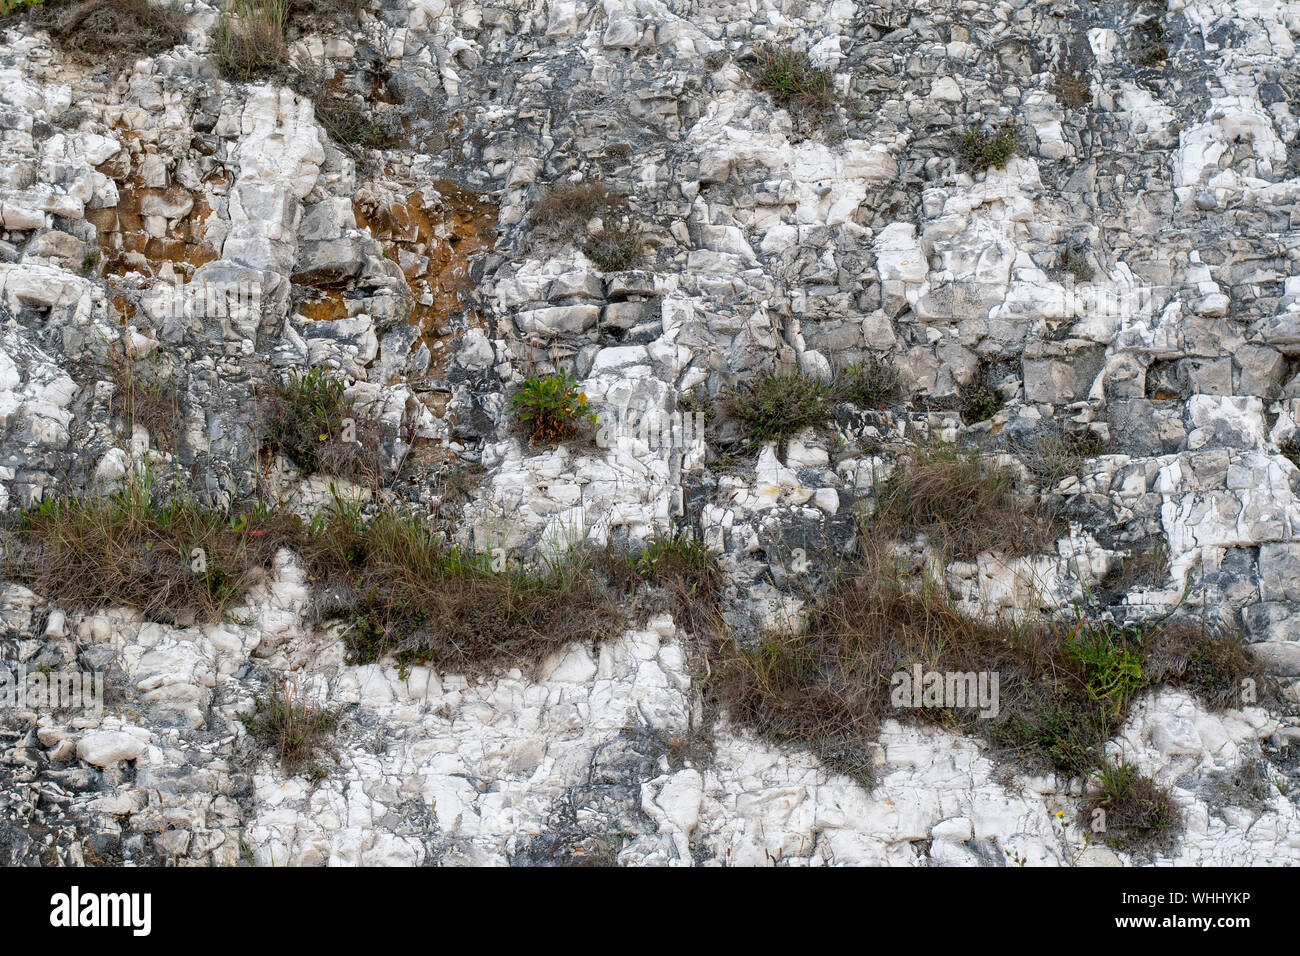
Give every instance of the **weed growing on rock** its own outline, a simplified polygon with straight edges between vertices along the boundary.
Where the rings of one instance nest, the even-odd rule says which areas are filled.
[[[221,7],[214,36],[214,52],[219,70],[226,79],[239,82],[252,82],[279,71],[285,64],[285,27],[289,12],[288,0],[225,0]]]
[[[1085,825],[1090,824],[1098,810],[1104,812],[1106,842],[1116,848],[1125,850],[1144,849],[1148,852],[1169,847],[1177,830],[1178,815],[1169,791],[1142,774],[1132,764],[1119,760],[1106,759],[1092,774],[1090,780],[1094,794],[1079,816]]]
[[[578,380],[563,372],[546,376],[532,376],[525,380],[512,400],[518,420],[528,426],[531,441],[558,441],[576,435],[584,423],[596,424],[597,417],[591,410],[584,392],[579,389]]]
[[[170,384],[128,357],[115,355],[108,371],[113,385],[112,411],[119,416],[129,432],[137,424],[148,430],[151,442],[159,446],[175,450],[183,422],[183,418],[178,394]]]
[[[876,507],[865,528],[875,539],[910,540],[921,534],[934,549],[953,558],[969,560],[982,553],[1029,554],[1041,551],[1055,539],[1054,523],[1044,507],[1018,494],[1012,473],[987,461],[975,450],[963,450],[952,443],[937,443],[915,446],[876,491]]]
[[[847,366],[833,387],[836,398],[862,407],[881,409],[887,407],[891,400],[897,398],[901,389],[901,381],[898,371],[893,365],[877,360],[866,362],[854,362]]]
[[[832,76],[829,70],[815,67],[806,52],[769,45],[765,45],[754,52],[755,64],[754,68],[755,82],[758,88],[768,92],[779,105],[786,106],[793,104],[820,110],[828,109],[833,103]]]
[[[1149,67],[1157,66],[1169,57],[1165,41],[1166,36],[1164,28],[1159,19],[1153,17],[1137,25],[1134,29],[1132,51],[1134,62],[1140,66]]]
[[[340,716],[338,711],[316,706],[296,699],[286,682],[270,693],[255,698],[253,711],[239,715],[244,727],[254,739],[277,754],[283,772],[291,776],[303,770],[314,782],[328,775],[317,758],[321,750],[325,748],[328,738],[338,727]]]
[[[608,590],[593,571],[591,559],[581,556],[557,559],[532,570],[504,560],[504,554],[477,555],[442,545],[418,517],[387,507],[365,521],[359,509],[337,502],[315,520],[307,551],[314,578],[323,589],[317,606],[322,617],[343,620],[349,661],[366,664],[391,654],[402,668],[422,663],[455,673],[482,672],[510,666],[532,667],[546,654],[574,641],[598,642],[619,633],[621,618]]]
[[[1004,400],[990,380],[987,369],[982,368],[975,377],[960,393],[962,419],[967,424],[975,424],[992,418],[1004,407]]]
[[[1027,441],[1014,442],[1011,447],[1040,486],[1047,491],[1054,489],[1066,478],[1080,479],[1089,460],[1103,453],[1103,443],[1091,432],[1069,432],[1062,430],[1050,430]]]
[[[1064,273],[1071,275],[1077,282],[1082,283],[1091,281],[1095,275],[1095,271],[1084,253],[1076,248],[1067,246],[1062,250],[1058,263],[1058,268]]]
[[[1017,143],[1014,123],[1008,120],[992,131],[985,131],[975,126],[969,127],[963,134],[957,145],[958,155],[967,167],[978,172],[994,167],[1003,168],[1008,160],[1016,151]]]
[[[1293,436],[1279,444],[1279,452],[1300,469],[1300,437]]]
[[[1082,70],[1063,67],[1056,71],[1051,91],[1064,106],[1071,109],[1078,109],[1089,105],[1092,100],[1091,82],[1088,74]]]
[[[804,627],[770,632],[750,646],[727,640],[714,650],[706,692],[710,703],[736,722],[778,743],[794,743],[811,748],[827,765],[869,784],[872,776],[872,748],[881,723],[888,718],[930,722],[988,739],[999,759],[1074,777],[1098,775],[1101,789],[1088,809],[1105,808],[1108,828],[1099,835],[1125,850],[1160,845],[1178,824],[1156,784],[1128,770],[1117,775],[1104,747],[1124,723],[1130,704],[1141,692],[1161,683],[1183,684],[1215,708],[1234,703],[1245,678],[1259,675],[1259,668],[1235,651],[1240,639],[1190,622],[1161,622],[1125,627],[1077,616],[1068,621],[1044,620],[1021,623],[971,618],[952,604],[945,587],[921,571],[900,566],[872,544],[866,528],[860,555],[834,573],[820,592],[808,595]],[[981,673],[999,677],[995,707],[968,694],[964,702],[947,691],[918,699],[907,692],[916,673],[938,674],[949,688],[955,675],[968,690]],[[1208,647],[1223,647],[1221,683],[1203,683],[1191,661]]]
[[[376,423],[355,411],[355,402],[346,395],[343,380],[328,369],[317,367],[305,371],[294,369],[273,390],[265,420],[266,439],[271,448],[283,455],[305,474],[326,473],[356,480],[377,481],[384,469]]]
[[[535,230],[556,239],[577,245],[604,272],[622,271],[631,268],[639,258],[641,242],[640,227],[631,216],[627,198],[599,182],[583,182],[552,187],[535,203],[530,221]]]
[[[642,621],[653,612],[670,611],[678,623],[695,632],[715,632],[720,626],[717,596],[723,577],[715,558],[690,534],[680,529],[669,532],[657,532],[645,541],[639,554],[619,555],[610,550],[605,553],[604,569],[616,589],[634,595]]]
[[[1170,574],[1168,545],[1162,538],[1134,549],[1102,582],[1103,587],[1124,593],[1136,588],[1155,588],[1166,584]]]
[[[771,373],[743,383],[725,393],[724,404],[726,412],[740,423],[753,447],[768,441],[785,441],[805,428],[825,425],[830,419],[833,411],[831,389],[815,380],[798,373]]]

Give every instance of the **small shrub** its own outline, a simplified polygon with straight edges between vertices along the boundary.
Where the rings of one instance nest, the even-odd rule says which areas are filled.
[[[597,417],[591,410],[584,392],[580,391],[578,381],[565,372],[544,376],[532,376],[525,380],[512,400],[516,410],[517,418],[530,429],[530,441],[557,441],[576,435],[584,423],[595,424]]]
[[[1092,779],[1096,793],[1080,815],[1086,826],[1093,820],[1095,811],[1102,810],[1105,815],[1104,841],[1120,850],[1142,849],[1150,851],[1162,849],[1170,844],[1177,830],[1178,815],[1168,789],[1159,786],[1129,763],[1107,759],[1093,772]]]
[[[421,663],[458,673],[483,672],[506,666],[532,667],[548,653],[574,641],[598,642],[618,633],[622,620],[606,588],[594,573],[591,561],[583,557],[554,561],[532,571],[511,563],[494,571],[492,558],[441,546],[428,527],[415,516],[386,507],[366,522],[358,510],[337,502],[314,522],[308,553],[314,576],[331,598],[317,603],[321,616],[346,622],[345,645],[351,663],[369,663],[391,654],[402,668]]]
[[[1017,146],[1015,124],[1008,120],[991,132],[985,131],[976,126],[968,127],[958,144],[957,153],[966,166],[975,171],[981,171],[994,167],[1003,169],[1008,159],[1015,153]]]
[[[755,52],[755,82],[758,88],[768,92],[779,105],[786,106],[793,104],[819,110],[829,109],[834,100],[831,71],[813,66],[808,54],[799,50],[779,48],[771,45],[764,45]]]
[[[876,492],[876,508],[865,526],[870,534],[892,540],[909,540],[921,534],[941,553],[966,561],[983,552],[1026,554],[1039,552],[1051,544],[1055,536],[1054,524],[1043,507],[1018,495],[1011,474],[986,462],[976,450],[965,451],[952,444],[935,443],[914,448]]]
[[[849,364],[836,382],[834,390],[836,397],[862,407],[883,409],[900,393],[901,381],[898,371],[893,365],[877,360],[872,360],[865,363],[857,362]]]
[[[238,82],[252,82],[278,72],[286,65],[285,27],[289,11],[288,0],[223,0],[214,37],[214,50],[219,70],[226,79]]]
[[[184,625],[218,619],[225,608],[244,593],[256,572],[269,569],[279,547],[296,544],[300,529],[296,519],[254,509],[229,514],[210,509],[189,497],[166,497],[148,476],[138,476],[109,498],[48,498],[20,513],[15,528],[6,533],[4,575],[57,602],[91,610],[122,605],[140,610],[147,619]]]
[[[293,775],[304,770],[313,781],[321,779],[328,774],[316,759],[319,752],[325,747],[327,738],[337,729],[340,717],[339,712],[296,700],[287,684],[283,684],[275,691],[256,698],[252,712],[240,714],[240,719],[249,734],[261,744],[276,751],[284,774]]]
[[[724,402],[727,413],[740,423],[753,446],[769,441],[784,441],[806,428],[824,425],[830,420],[833,411],[830,388],[798,373],[770,373],[729,390],[725,395]]]
[[[147,0],[44,0],[30,5],[32,25],[48,32],[61,48],[74,55],[106,63],[117,70],[137,57],[160,54],[183,42],[187,16],[179,6],[154,5]]]
[[[1279,453],[1289,460],[1300,469],[1300,437],[1293,436],[1279,444]]]
[[[326,473],[357,480],[377,481],[384,470],[377,429],[373,422],[353,411],[354,401],[346,396],[343,381],[329,369],[316,367],[304,371],[292,369],[284,382],[278,384],[273,391],[265,425],[266,438],[270,447],[286,457],[305,474]]]

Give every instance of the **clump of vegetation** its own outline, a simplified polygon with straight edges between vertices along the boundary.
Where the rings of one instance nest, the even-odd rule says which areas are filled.
[[[1098,810],[1105,812],[1105,842],[1119,849],[1130,850],[1141,848],[1150,852],[1170,846],[1177,829],[1178,815],[1168,789],[1159,786],[1129,762],[1107,759],[1091,775],[1093,797],[1080,813],[1080,821],[1089,826]]]
[[[746,382],[728,391],[724,398],[725,411],[740,423],[753,446],[770,441],[785,441],[807,427],[822,426],[830,420],[833,410],[831,389],[815,380],[798,373],[770,373]]]
[[[315,116],[331,138],[355,157],[369,149],[388,149],[402,144],[403,136],[400,120],[390,114],[376,112],[361,98],[330,90],[331,71],[326,63],[301,55],[296,59],[288,80],[289,84],[299,95],[312,99]],[[291,14],[299,8],[291,5]]]
[[[581,391],[577,380],[564,372],[544,376],[531,376],[525,380],[512,400],[518,420],[529,428],[531,441],[558,441],[576,435],[584,423],[596,424],[597,416],[591,410],[585,393]]]
[[[350,662],[369,663],[391,654],[402,668],[421,663],[463,674],[511,666],[532,667],[546,654],[574,641],[598,642],[618,632],[621,619],[609,591],[594,572],[592,559],[581,556],[551,561],[535,569],[524,568],[498,554],[479,555],[444,546],[418,517],[386,507],[366,521],[359,508],[336,501],[314,524],[308,555],[313,574],[329,597],[317,603],[322,617],[345,621],[344,641]]]
[[[1227,650],[1221,683],[1204,683],[1190,664],[1166,667],[1180,658],[1176,648],[1233,645],[1230,636],[1186,622],[1125,626],[1084,618],[1021,622],[977,620],[955,608],[945,588],[922,571],[904,569],[871,544],[870,529],[865,527],[860,555],[828,577],[826,586],[807,601],[804,627],[768,633],[752,647],[729,641],[710,660],[709,703],[770,740],[811,747],[831,768],[871,782],[872,746],[882,721],[888,718],[931,722],[988,739],[998,759],[1076,777],[1108,772],[1106,745],[1126,720],[1130,704],[1141,692],[1158,683],[1181,683],[1216,708],[1237,701],[1219,690],[1258,672],[1251,663]],[[1157,812],[1159,787],[1131,777],[1104,781],[1096,805],[1107,809],[1107,833],[1129,850],[1144,840],[1163,840],[1176,824],[1176,816]],[[998,676],[997,697],[978,698],[980,674]],[[923,697],[913,696],[917,674],[941,675],[937,684],[927,678]],[[1142,798],[1131,807],[1128,796]]]
[[[1075,68],[1064,67],[1056,71],[1051,91],[1066,108],[1077,109],[1090,105],[1092,99],[1091,82],[1087,71]]]
[[[328,738],[338,727],[340,716],[338,711],[297,700],[286,682],[270,693],[255,698],[253,711],[239,715],[240,719],[249,734],[261,744],[275,751],[285,774],[293,775],[303,770],[314,781],[328,776],[318,759],[320,751],[325,748]]]
[[[963,421],[967,424],[974,424],[991,419],[1004,407],[1004,401],[998,390],[993,386],[987,368],[982,367],[969,384],[962,389],[960,395],[961,406],[960,411]]]
[[[672,612],[678,623],[695,632],[716,631],[719,625],[717,595],[722,582],[722,574],[715,559],[694,536],[683,530],[657,532],[645,541],[639,554],[623,556],[607,552],[605,568],[614,587],[622,591],[632,593],[637,600],[639,616],[643,621],[649,614],[664,610]],[[667,596],[667,601],[656,599],[655,590]]]
[[[305,474],[326,473],[357,480],[376,481],[384,470],[376,423],[354,411],[354,400],[346,396],[343,381],[329,369],[316,367],[303,371],[294,368],[273,391],[265,424],[266,439],[271,448],[283,455]]]
[[[1103,443],[1092,431],[1077,431],[1051,430],[1034,436],[1028,442],[1015,442],[1012,447],[1029,471],[1044,490],[1054,489],[1063,479],[1070,478],[1080,479],[1087,461],[1103,453]]]
[[[225,0],[221,8],[214,37],[214,52],[219,70],[226,79],[239,82],[252,82],[278,72],[285,66],[286,45],[285,28],[289,14],[289,0]]]
[[[1015,153],[1017,146],[1015,124],[1008,119],[994,130],[986,131],[976,126],[969,127],[963,134],[957,146],[958,155],[967,167],[975,171],[982,171],[993,167],[1003,168],[1010,157]]]
[[[807,52],[788,48],[781,48],[768,44],[754,51],[754,68],[755,84],[772,96],[775,102],[782,106],[796,105],[823,111],[834,103],[831,71],[814,67]]]
[[[1138,65],[1146,67],[1155,67],[1168,58],[1165,30],[1159,19],[1153,17],[1139,24],[1134,28],[1133,45],[1133,58]]]
[[[1135,588],[1153,588],[1161,586],[1168,581],[1170,572],[1168,544],[1162,539],[1158,539],[1134,549],[1122,562],[1119,568],[1108,574],[1101,584],[1108,589],[1126,593]]]
[[[1089,282],[1093,279],[1095,272],[1087,257],[1082,251],[1071,246],[1066,246],[1061,252],[1058,262],[1058,268],[1064,273],[1071,275],[1079,283]]]
[[[901,379],[896,368],[888,363],[873,359],[868,362],[855,362],[848,365],[835,384],[835,395],[840,399],[862,407],[883,409],[900,394]]]
[[[65,605],[92,610],[119,605],[139,609],[147,619],[182,625],[218,619],[225,608],[244,594],[255,574],[270,568],[278,548],[295,543],[301,528],[295,519],[256,508],[230,514],[207,507],[190,497],[165,495],[150,477],[138,475],[108,498],[47,498],[21,512],[14,528],[5,534],[4,575]]]
[[[1054,523],[1044,507],[1018,494],[1013,477],[1007,470],[991,465],[975,450],[964,450],[951,443],[934,443],[915,447],[876,491],[876,508],[865,528],[873,537],[906,541],[923,534],[933,548],[956,559],[969,560],[981,553],[1026,554],[1040,552],[1055,539]]]
[[[155,5],[146,0],[45,0],[28,5],[33,26],[46,31],[67,52],[118,68],[134,58],[159,54],[183,42],[187,14],[178,6]]]
[[[1300,469],[1300,437],[1294,436],[1279,444],[1279,452]]]
[[[583,182],[550,188],[535,204],[530,220],[534,229],[559,240],[574,243],[604,272],[622,271],[633,267],[640,256],[641,239],[640,228],[631,216],[627,198],[598,182]],[[592,229],[593,220],[599,224],[599,228]]]
[[[338,94],[318,95],[314,101],[315,115],[331,138],[355,155],[361,150],[393,148],[402,142],[401,130],[385,117],[372,113],[363,102]]]

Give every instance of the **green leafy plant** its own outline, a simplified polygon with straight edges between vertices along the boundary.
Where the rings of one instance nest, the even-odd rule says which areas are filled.
[[[992,167],[1001,168],[1005,166],[1008,159],[1015,153],[1017,146],[1015,124],[1007,119],[993,131],[986,131],[974,125],[966,129],[958,143],[957,150],[959,156],[968,167],[975,171],[982,171]]]
[[[545,376],[532,376],[525,380],[512,400],[518,420],[530,427],[530,441],[549,441],[560,440],[575,435],[584,421],[595,425],[597,417],[591,410],[585,393],[581,391],[577,380],[564,372]]]

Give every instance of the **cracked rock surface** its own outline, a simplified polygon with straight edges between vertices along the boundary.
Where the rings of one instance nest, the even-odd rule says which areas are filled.
[[[1179,608],[1239,626],[1280,689],[1277,702],[1212,712],[1181,690],[1155,689],[1136,702],[1113,748],[1171,792],[1184,827],[1155,861],[1060,832],[1082,798],[1081,781],[1004,771],[979,739],[889,720],[878,740],[874,789],[827,770],[810,753],[755,738],[702,707],[696,633],[662,612],[594,647],[570,645],[538,670],[477,677],[346,661],[339,628],[318,623],[302,558],[283,549],[270,572],[218,623],[160,624],[124,607],[87,612],[0,581],[0,650],[6,664],[104,673],[102,714],[0,711],[0,863],[712,865],[1300,864],[1300,208],[1300,3],[921,0],[720,3],[713,0],[374,0],[355,23],[295,40],[341,90],[402,129],[396,147],[358,151],[331,138],[313,101],[279,80],[240,84],[221,78],[212,56],[217,7],[189,0],[184,44],[112,73],[72,57],[22,17],[0,21],[0,504],[9,517],[48,496],[112,490],[138,465],[181,474],[216,505],[271,491],[308,516],[338,491],[393,498],[450,521],[461,543],[545,556],[579,542],[635,547],[666,526],[689,527],[720,561],[727,623],[745,640],[798,614],[803,595],[789,567],[797,548],[817,559],[851,550],[857,513],[895,465],[888,443],[932,436],[987,441],[1027,475],[1016,449],[1056,429],[1086,430],[1105,446],[1078,471],[1043,489],[1070,519],[1050,552],[1010,559],[987,554],[943,569],[952,597],[974,615],[1089,601],[1125,557],[1158,539],[1168,547],[1168,576],[1112,597],[1116,621],[1148,621]],[[602,416],[690,420],[688,400],[781,367],[826,381],[850,362],[891,363],[907,398],[725,462],[704,428],[654,435],[617,427],[599,440],[533,446],[514,424],[509,395],[531,373],[569,372]],[[259,445],[257,405],[287,369],[332,368],[379,427],[390,472],[381,490],[300,472]],[[344,709],[327,777],[291,776],[254,746],[239,717],[265,689],[287,679],[303,696]],[[537,227],[532,214],[552,185],[599,180],[623,195],[640,254],[628,268],[603,269],[587,246]],[[765,42],[801,51],[831,73],[835,105],[819,112],[781,106],[754,84],[745,53]],[[177,386],[181,424],[166,435],[122,423],[109,370],[122,353],[150,363]],[[1010,119],[1018,146],[1005,166],[976,172],[955,160],[954,137]],[[962,396],[983,381],[1003,403],[990,420],[966,423]],[[1086,103],[1068,105],[1056,81],[1067,65],[1088,79]],[[470,467],[481,477],[462,502],[446,495],[447,469]],[[1159,16],[1164,56],[1140,47],[1138,24]],[[1268,782],[1258,793],[1229,785],[1244,765]],[[1093,275],[1085,282],[1061,267],[1066,249]]]

